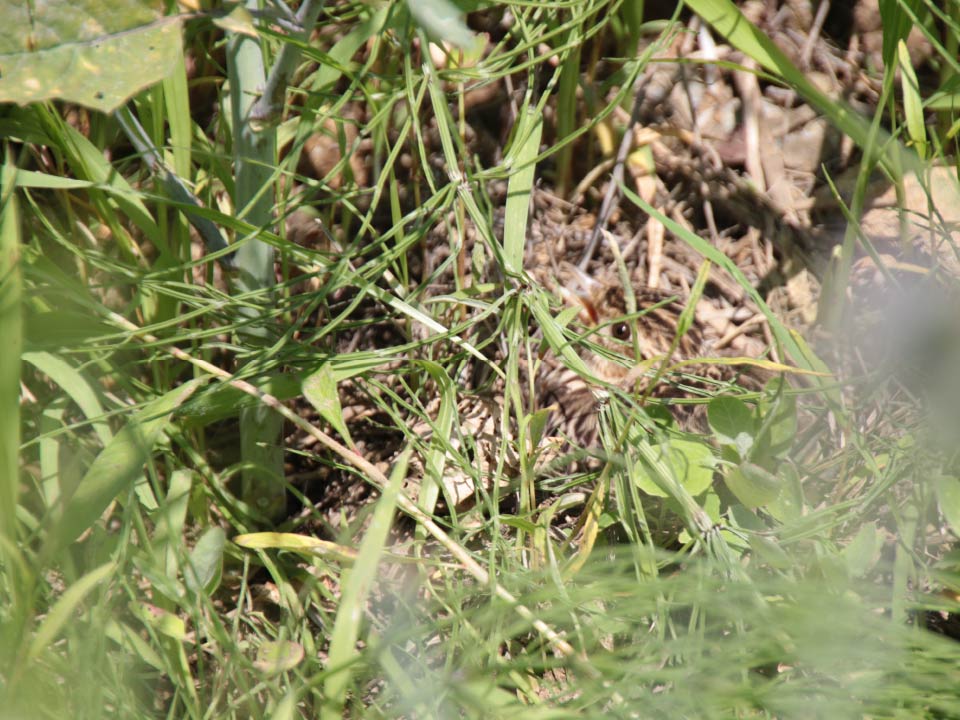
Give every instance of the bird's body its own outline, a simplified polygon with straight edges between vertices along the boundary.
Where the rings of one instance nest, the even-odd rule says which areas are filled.
[[[684,374],[706,378],[702,383],[685,377],[685,388],[678,387],[673,372],[662,372],[681,362],[709,355],[713,342],[708,329],[695,316],[687,331],[678,337],[679,321],[686,305],[681,296],[643,288],[633,289],[636,313],[628,313],[625,289],[615,280],[601,282],[581,279],[582,288],[576,294],[564,293],[568,300],[583,305],[580,317],[589,334],[589,341],[584,343],[581,356],[590,372],[589,378],[582,376],[552,355],[545,356],[538,375],[539,405],[554,409],[550,430],[582,447],[598,447],[598,396],[608,386],[658,400],[668,400],[692,396],[689,388],[732,376],[736,372],[725,366],[698,364],[684,367]],[[680,427],[689,430],[705,430],[704,405],[670,404],[670,410]]]

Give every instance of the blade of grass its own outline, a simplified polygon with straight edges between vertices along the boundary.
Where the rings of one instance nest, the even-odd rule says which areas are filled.
[[[531,610],[522,604],[484,569],[464,547],[455,541],[428,515],[401,492],[397,498],[397,504],[404,513],[423,525],[432,536],[460,563],[464,570],[485,587],[490,587],[495,595],[510,606],[523,620],[529,623],[547,642],[556,655],[569,659],[585,675],[597,678],[598,672],[589,662],[578,659],[572,646],[552,628],[534,615]],[[209,374],[226,382],[270,407],[284,418],[363,473],[367,480],[381,490],[389,484],[388,479],[377,467],[360,455],[350,450],[306,421],[270,395],[208,362],[194,357],[175,346],[165,346],[165,350],[176,358],[189,363]],[[158,340],[115,312],[108,312],[106,316],[108,320],[146,342],[155,344]]]
[[[263,52],[259,40],[240,33],[232,33],[227,43],[227,62],[230,85],[230,106],[234,143],[235,192],[233,202],[236,212],[256,228],[271,228],[274,223],[276,132],[275,127],[263,127],[252,121],[251,112],[266,80]],[[266,406],[260,405],[240,411],[240,432],[241,454],[244,461],[242,499],[268,518],[278,517],[285,508],[286,498],[283,480],[283,448],[281,442],[282,419]],[[235,285],[240,292],[261,292],[261,308],[244,308],[241,313],[258,320],[246,326],[240,336],[243,341],[255,346],[262,344],[268,335],[267,325],[275,276],[273,246],[253,236],[239,246],[235,258],[238,274]],[[257,12],[259,0],[248,0],[246,7],[252,12]]]
[[[504,221],[504,259],[506,272],[515,275],[522,273],[530,200],[535,174],[535,160],[538,155],[543,126],[542,118],[533,107],[528,107],[522,111],[521,127],[516,136],[516,141],[520,143],[520,147],[516,154],[516,168],[509,178]]]
[[[70,585],[52,608],[35,633],[26,654],[28,661],[36,660],[44,651],[51,647],[65,625],[73,620],[78,607],[87,595],[99,586],[116,571],[116,564],[111,561],[91,571]]]
[[[60,551],[95,522],[111,502],[137,479],[155,444],[169,421],[174,410],[185,401],[205,382],[206,378],[198,378],[173,389],[149,403],[134,415],[123,428],[99,454],[85,474],[79,488],[50,519],[48,525],[49,535],[44,550],[46,557],[56,557]]]
[[[376,578],[391,526],[401,489],[413,448],[409,445],[401,454],[394,467],[388,484],[383,490],[359,549],[358,556],[342,588],[341,598],[330,642],[328,665],[333,671],[326,681],[324,687],[325,701],[320,713],[321,720],[332,720],[342,718],[348,689],[352,673],[350,665],[358,655],[356,645],[365,615],[364,610],[368,596]]]
[[[0,354],[0,538],[16,542],[16,512],[19,483],[20,423],[19,417],[22,329],[21,295],[22,289],[20,262],[21,253],[20,232],[20,221],[15,193],[16,186],[15,177],[16,171],[10,160],[10,148],[6,147],[6,160],[0,172],[2,176],[0,202],[0,337],[4,338],[5,346]]]

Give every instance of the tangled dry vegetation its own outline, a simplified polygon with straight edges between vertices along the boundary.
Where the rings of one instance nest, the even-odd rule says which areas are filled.
[[[853,142],[795,93],[765,80],[750,57],[716,40],[696,16],[650,48],[651,58],[638,79],[631,113],[616,79],[623,66],[606,59],[610,49],[597,39],[583,49],[584,84],[577,89],[575,116],[585,130],[559,152],[548,152],[557,138],[558,108],[552,100],[543,109],[544,130],[523,264],[531,280],[555,295],[554,312],[562,310],[564,289],[577,289],[568,267],[575,265],[604,282],[622,283],[687,298],[705,257],[621,194],[617,182],[684,229],[704,239],[726,256],[784,324],[800,332],[850,389],[851,415],[864,429],[883,430],[890,398],[857,399],[854,381],[907,360],[891,350],[909,341],[887,325],[893,309],[919,302],[918,293],[932,292],[941,303],[955,274],[955,235],[937,231],[956,222],[960,210],[950,168],[938,166],[923,182],[908,174],[902,199],[889,179],[873,177],[860,227],[873,246],[858,254],[843,292],[848,302],[843,316],[825,325],[820,290],[847,221],[840,207],[851,198],[862,155]],[[406,260],[407,279],[385,276],[382,281],[430,310],[434,319],[482,349],[487,363],[504,364],[508,350],[503,319],[491,314],[489,303],[499,295],[505,279],[484,232],[502,244],[507,182],[496,178],[470,186],[489,223],[480,231],[460,200],[421,216],[408,231],[419,236]],[[826,95],[869,114],[880,96],[880,18],[876,6],[865,1],[819,13],[807,2],[748,2],[742,9]],[[403,362],[429,358],[447,366],[457,387],[458,437],[485,436],[490,457],[481,462],[481,451],[458,458],[468,464],[496,463],[494,447],[503,432],[503,386],[489,381],[491,373],[450,339],[433,341],[428,327],[394,317],[393,309],[365,298],[352,312],[350,329],[327,340],[329,351],[343,353],[415,343]],[[345,420],[359,451],[388,471],[410,435],[399,428],[411,424],[415,437],[428,445],[441,400],[435,384],[412,389],[386,368],[342,387]],[[358,136],[372,110],[356,100],[325,121],[304,145],[293,196],[335,219],[328,207],[347,193],[358,208],[368,209],[377,166],[372,139]],[[496,168],[519,118],[525,77],[510,76],[447,88],[465,157],[475,158],[479,168]],[[717,340],[711,349],[718,354],[784,361],[768,322],[741,281],[713,265],[696,316]],[[409,175],[400,185],[398,201],[405,214],[431,193],[428,174],[449,175],[435,114],[421,112],[423,146],[403,145],[397,166]],[[348,506],[369,497],[367,488],[314,460],[295,460],[291,475],[304,484],[304,493],[335,527]],[[314,209],[300,208],[287,218],[287,234],[294,243],[331,252],[347,246],[357,223],[323,223]],[[470,24],[491,46],[505,38],[513,21],[509,10],[471,14]],[[478,491],[475,480],[448,466],[443,495],[459,506]],[[906,44],[919,68],[933,52],[919,31]],[[388,389],[400,407],[392,417],[372,398]],[[391,217],[374,208],[374,234],[391,231]],[[841,428],[817,438],[832,450],[844,445]],[[344,290],[327,312],[333,316],[357,298]],[[527,319],[529,333],[543,356],[543,342],[534,319]],[[438,65],[456,61],[438,46],[430,46]],[[823,412],[806,416],[807,428],[822,427]],[[422,469],[416,463],[409,490],[415,497]],[[286,441],[306,450],[312,442],[293,435]],[[383,251],[376,245],[355,249],[359,257]],[[590,122],[599,107],[609,110],[600,122]],[[795,376],[791,382],[798,390],[810,384]],[[517,465],[514,450],[505,467]],[[537,59],[549,69],[550,55]]]

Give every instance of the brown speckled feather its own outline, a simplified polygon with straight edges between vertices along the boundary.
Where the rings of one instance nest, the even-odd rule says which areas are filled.
[[[592,331],[588,339],[603,350],[594,350],[584,347],[581,354],[593,377],[605,383],[660,399],[691,396],[670,381],[670,377],[661,377],[655,388],[646,387],[656,370],[669,352],[676,338],[678,321],[685,305],[677,296],[646,289],[635,290],[637,314],[629,317],[624,290],[618,283],[595,283],[588,295],[576,297],[583,305],[582,320]],[[601,386],[567,368],[558,358],[549,355],[544,358],[538,377],[540,407],[555,407],[556,411],[548,430],[586,448],[598,446],[598,396]],[[708,354],[702,331],[696,320],[680,340],[667,363],[670,364]],[[678,423],[684,429],[701,431],[706,429],[704,405],[671,405],[670,409]],[[684,372],[715,380],[732,378],[738,370],[725,366],[696,365],[684,368]]]

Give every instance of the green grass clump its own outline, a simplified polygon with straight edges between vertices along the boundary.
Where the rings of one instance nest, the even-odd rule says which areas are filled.
[[[612,387],[601,415],[603,446],[575,472],[543,450],[546,413],[528,402],[536,364],[546,351],[585,373],[578,351],[592,343],[524,265],[537,181],[568,197],[603,132],[625,133],[638,83],[651,59],[688,32],[684,15],[644,23],[643,7],[597,1],[469,7],[434,0],[422,3],[344,3],[320,9],[316,33],[294,32],[285,9],[203,12],[185,22],[189,60],[113,116],[53,102],[0,108],[5,145],[0,205],[0,459],[0,717],[256,718],[371,717],[950,717],[957,716],[960,645],[925,628],[955,624],[960,483],[952,440],[950,325],[926,324],[935,340],[904,375],[868,363],[861,373],[783,324],[733,260],[625,186],[623,208],[655,218],[741,288],[767,321],[777,359],[753,362],[775,377],[761,389],[727,385],[704,397],[709,434],[682,433],[650,402]],[[872,119],[827,96],[728,0],[690,0],[685,4],[771,83],[791,89],[855,143],[862,158],[845,232],[825,275],[822,326],[836,334],[854,311],[857,249],[896,279],[918,265],[888,267],[856,223],[877,169],[899,188],[937,164],[955,169],[958,12],[910,2],[884,2],[883,72]],[[486,150],[466,125],[467,103],[498,83],[510,88],[510,123]],[[233,102],[256,93],[272,66],[293,56],[281,112],[253,123]],[[470,407],[488,391],[500,394],[493,444],[468,424]],[[923,274],[942,308],[918,307],[917,315],[951,318],[954,276],[941,270]],[[911,26],[928,39],[932,55],[914,69],[904,44]],[[482,477],[471,502],[455,502],[445,479]],[[950,221],[941,214],[930,235],[950,239]],[[688,367],[651,370],[682,379]],[[701,297],[709,267],[691,292]]]

